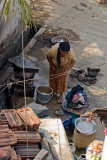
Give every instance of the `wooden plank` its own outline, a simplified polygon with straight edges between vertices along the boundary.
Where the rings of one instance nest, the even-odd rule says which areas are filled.
[[[45,27],[41,27],[39,30],[34,36],[24,49],[24,52],[27,56],[27,54],[30,50],[35,44],[37,42],[36,37],[42,34],[44,33],[42,32],[46,31],[46,28]],[[23,52],[20,53],[23,54]]]
[[[42,139],[41,143],[42,149],[43,149],[47,150],[50,154],[51,152],[51,151],[48,144],[46,137],[45,137],[43,138]]]
[[[83,115],[81,116],[84,117],[88,117],[93,114],[94,116],[99,117],[97,116],[101,116],[105,115],[103,116],[107,115],[107,107],[103,108],[96,108],[88,112],[87,112]]]
[[[52,153],[48,144],[46,137],[44,136],[42,139],[41,143],[42,149],[44,149],[48,151],[49,155],[46,159],[46,160],[53,160],[53,156],[51,155]],[[49,158],[50,158],[51,159],[49,159]]]
[[[33,160],[44,160],[44,157],[45,159],[48,154],[48,151],[43,149],[42,149]]]
[[[53,160],[53,158],[51,154],[49,154],[46,158],[46,160]]]
[[[50,142],[48,143],[52,154],[54,160],[60,160],[57,154],[57,153],[54,148],[52,143]]]

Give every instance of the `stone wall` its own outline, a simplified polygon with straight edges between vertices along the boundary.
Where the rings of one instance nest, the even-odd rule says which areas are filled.
[[[16,0],[15,4],[14,13],[12,21],[11,20],[11,7],[10,10],[9,14],[6,24],[5,21],[5,15],[3,15],[2,19],[0,21],[0,70],[6,62],[7,62],[8,58],[15,55],[16,54],[15,50],[17,50],[17,44],[16,44],[18,39],[19,39],[22,33],[22,20],[19,6],[18,1],[19,0]],[[4,0],[2,0],[2,3],[0,5],[0,12],[1,14],[2,7],[4,3]],[[21,39],[20,40],[21,42]],[[12,49],[13,48],[15,49]]]

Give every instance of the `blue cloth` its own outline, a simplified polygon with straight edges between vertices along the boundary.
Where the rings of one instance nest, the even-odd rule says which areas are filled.
[[[77,160],[76,156],[74,154],[73,157],[74,155],[74,160]]]
[[[72,121],[72,135],[74,133],[75,125],[76,118],[77,120],[80,116],[73,118]]]

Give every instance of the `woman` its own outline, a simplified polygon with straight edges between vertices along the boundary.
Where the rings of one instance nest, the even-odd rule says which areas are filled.
[[[71,115],[70,121],[72,122],[72,133],[74,132],[75,124],[76,119],[80,117],[80,115],[84,114],[86,110],[89,106],[87,95],[86,95],[84,91],[83,93],[83,88],[79,85],[77,85],[73,87],[71,91],[70,90],[65,98],[66,100],[67,101],[63,102],[62,106],[64,110],[67,114]]]
[[[82,114],[84,114],[86,110],[89,105],[87,95],[86,95],[84,91],[83,93],[83,88],[79,85],[77,85],[73,87],[71,91],[70,90],[65,98],[66,100],[62,105],[65,111],[69,112],[69,114],[73,117],[71,118],[78,117]]]
[[[60,44],[58,43],[51,47],[53,48],[49,49],[46,55],[50,65],[50,68],[49,83],[50,86],[56,94],[60,94],[58,101],[58,103],[62,103],[63,93],[64,92],[66,91],[67,87],[67,80],[68,72],[70,69],[74,64],[76,60],[75,54],[74,54],[73,50],[70,49],[70,46],[68,42],[61,42]]]

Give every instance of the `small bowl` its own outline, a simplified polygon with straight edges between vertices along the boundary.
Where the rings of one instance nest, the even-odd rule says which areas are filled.
[[[56,36],[52,38],[51,41],[53,44],[64,42],[69,42],[68,38],[63,36]]]

